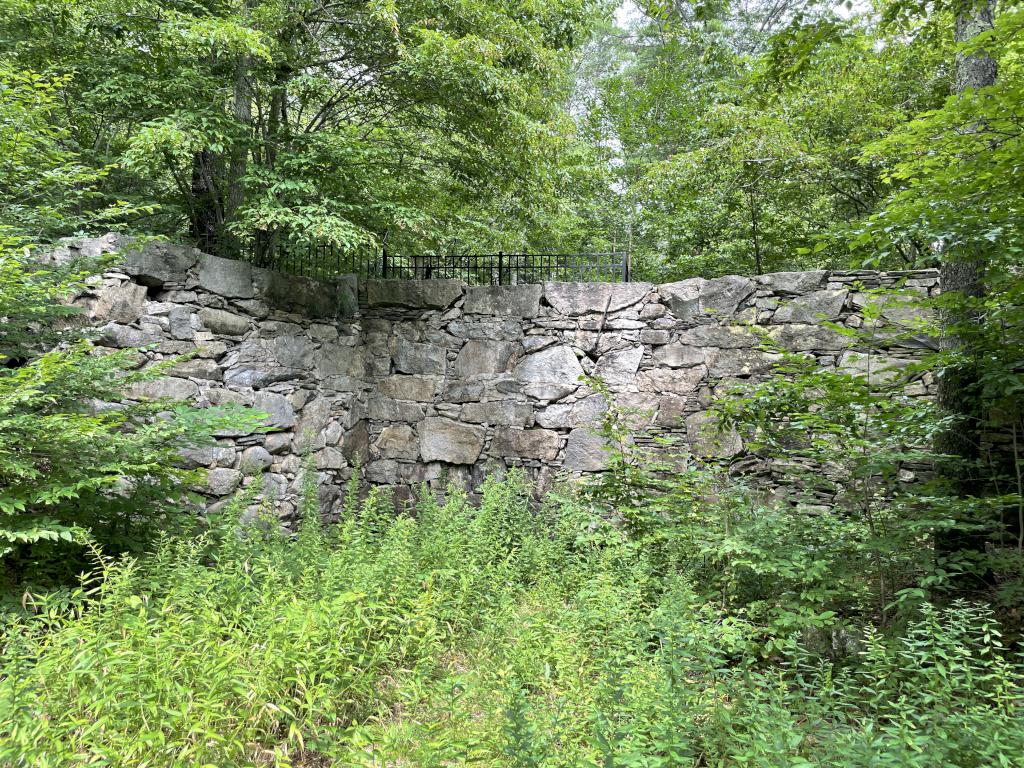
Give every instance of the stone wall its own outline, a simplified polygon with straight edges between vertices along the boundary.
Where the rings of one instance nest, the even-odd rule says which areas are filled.
[[[183,461],[210,469],[204,490],[213,502],[244,484],[262,481],[289,514],[307,453],[316,465],[323,501],[332,506],[357,465],[365,483],[397,486],[399,497],[420,483],[438,484],[452,474],[475,484],[490,470],[520,465],[543,486],[557,475],[600,471],[607,456],[594,432],[605,402],[579,380],[583,374],[597,374],[607,383],[617,404],[644,412],[638,419],[657,434],[674,435],[696,455],[730,457],[743,452],[738,437],[710,433],[706,411],[715,396],[734,384],[766,377],[776,356],[759,349],[758,327],[787,350],[812,353],[821,365],[866,372],[867,361],[851,347],[852,340],[826,324],[860,327],[871,289],[903,287],[907,293],[881,313],[880,334],[891,334],[883,360],[872,360],[872,376],[906,365],[934,342],[925,336],[896,335],[918,317],[912,300],[938,290],[936,271],[896,273],[823,271],[688,280],[664,285],[552,283],[478,288],[447,280],[411,282],[359,281],[350,276],[328,283],[278,274],[181,246],[153,243],[125,255],[122,267],[107,272],[80,300],[99,329],[99,344],[139,349],[140,365],[188,352],[197,356],[176,366],[173,376],[136,386],[132,397],[170,397],[203,406],[233,401],[268,412],[271,432],[257,435],[224,434],[216,448],[191,452]],[[81,243],[76,250],[94,253],[118,247],[116,236]],[[926,374],[910,390],[925,395],[931,386]]]

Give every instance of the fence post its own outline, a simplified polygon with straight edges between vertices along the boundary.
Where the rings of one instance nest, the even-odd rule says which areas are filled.
[[[387,251],[386,246],[382,245],[382,255],[381,274],[381,278],[386,280],[387,274],[387,268],[388,262]]]
[[[628,251],[623,254],[622,270],[623,268],[623,281],[628,283],[630,280],[630,254]]]
[[[499,250],[498,257],[498,285],[502,285],[503,277],[503,252]]]

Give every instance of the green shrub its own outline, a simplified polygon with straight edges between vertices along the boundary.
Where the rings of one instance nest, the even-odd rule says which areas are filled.
[[[241,497],[198,539],[166,538],[145,560],[99,558],[100,568],[75,596],[71,608],[38,603],[38,616],[9,619],[0,658],[0,764],[13,766],[394,765],[588,766],[1021,765],[1024,745],[1020,711],[1024,670],[999,643],[998,627],[987,610],[962,604],[939,610],[926,607],[901,636],[868,632],[857,640],[858,653],[839,666],[787,637],[766,661],[759,653],[764,629],[705,598],[684,570],[664,571],[620,527],[590,513],[591,503],[566,488],[538,505],[518,474],[487,482],[478,508],[453,486],[442,501],[422,494],[414,517],[394,515],[386,492],[349,504],[339,524],[321,529],[310,480],[298,533],[282,533],[272,509],[245,526],[238,521],[253,499]]]
[[[139,371],[133,350],[111,351],[93,347],[76,326],[68,322],[78,308],[64,303],[100,265],[95,263],[48,269],[34,265],[28,257],[0,248],[0,565],[0,592],[41,584],[57,584],[71,580],[84,563],[79,555],[86,540],[97,540],[111,551],[139,550],[154,526],[170,531],[183,508],[183,488],[198,478],[179,468],[179,449],[212,441],[212,435],[225,426],[259,428],[256,419],[238,409],[195,409],[168,403],[118,404],[133,383],[160,375],[174,360]]]

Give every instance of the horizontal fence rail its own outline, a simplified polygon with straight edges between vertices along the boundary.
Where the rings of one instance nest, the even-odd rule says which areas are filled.
[[[217,255],[249,261],[257,266],[291,274],[325,280],[342,274],[356,274],[365,278],[405,280],[457,279],[472,285],[506,285],[554,281],[577,282],[629,282],[630,266],[628,252],[545,254],[508,253],[480,254],[427,254],[417,255],[395,254],[386,250],[342,249],[331,243],[282,241],[271,245],[255,243],[229,248],[218,247],[217,243],[205,243],[199,246]]]

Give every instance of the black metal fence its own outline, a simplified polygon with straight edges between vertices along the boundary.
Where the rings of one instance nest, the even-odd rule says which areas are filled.
[[[380,276],[385,279],[427,280],[432,279],[460,279],[472,285],[493,285],[535,283],[546,281],[586,282],[629,282],[629,262],[627,253],[525,254],[521,253],[409,255],[391,254],[385,251],[380,254]]]
[[[551,254],[498,253],[490,254],[433,254],[409,255],[392,253],[388,250],[342,249],[331,243],[309,241],[304,243],[280,242],[270,247],[254,244],[232,250],[210,247],[211,251],[223,256],[244,259],[258,266],[296,275],[325,279],[344,274],[357,274],[365,278],[406,280],[459,279],[473,285],[505,285],[554,281],[579,282],[629,282],[630,266],[628,252]]]

